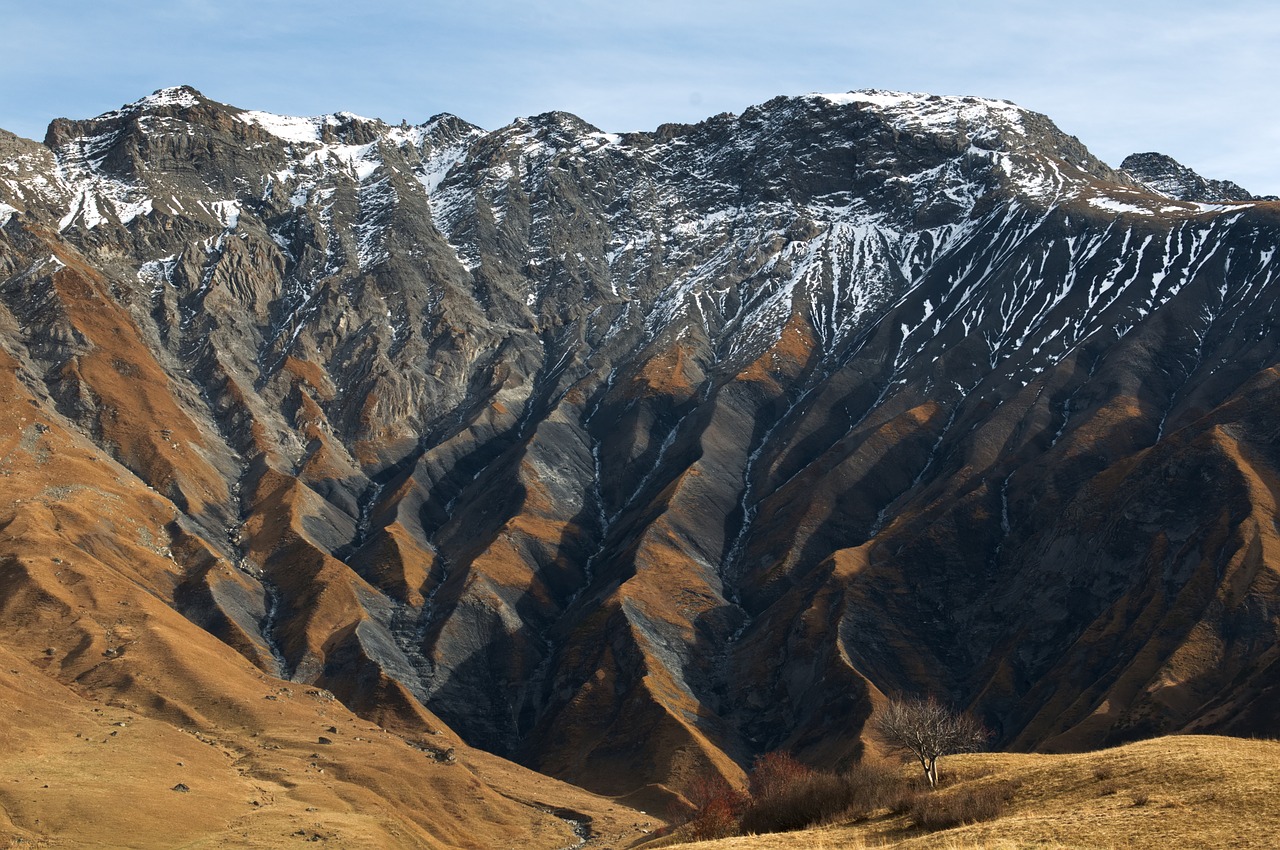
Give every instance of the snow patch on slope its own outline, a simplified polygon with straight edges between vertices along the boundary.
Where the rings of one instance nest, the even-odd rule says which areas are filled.
[[[179,254],[174,254],[142,263],[139,268],[136,276],[139,282],[151,285],[151,294],[153,298],[160,293],[166,285],[172,283],[172,275],[177,265]]]
[[[118,130],[101,136],[83,137],[71,140],[56,151],[58,177],[72,197],[68,211],[59,222],[59,231],[65,230],[77,222],[86,229],[93,229],[113,216],[124,226],[139,216],[151,214],[153,202],[144,187],[131,184],[107,174],[101,167],[112,147],[119,139],[122,131]]]
[[[321,128],[328,122],[331,116],[305,118],[279,115],[257,111],[249,111],[238,114],[237,118],[245,123],[256,125],[282,140],[295,143],[319,143],[321,138]]]
[[[1089,198],[1088,204],[1098,209],[1119,214],[1134,214],[1148,216],[1167,214],[1195,215],[1207,213],[1222,213],[1247,209],[1256,205],[1251,203],[1229,203],[1181,202],[1169,203],[1169,198],[1145,196],[1134,193],[1123,198],[1098,196]]]
[[[366,270],[388,259],[390,255],[384,245],[384,238],[388,227],[387,221],[399,201],[399,196],[389,179],[385,177],[377,181],[363,184],[358,193],[360,216],[354,227],[357,244],[357,259],[360,269]]]
[[[1096,197],[1088,199],[1088,203],[1095,208],[1114,213],[1123,214],[1156,215],[1155,211],[1149,208],[1119,201],[1113,198]]]
[[[425,189],[429,196],[440,186],[454,166],[460,164],[466,156],[468,142],[462,142],[455,144],[441,147],[432,151],[423,159],[422,164],[415,177]]]
[[[238,221],[242,210],[240,202],[235,200],[215,201],[210,205],[215,214],[226,229],[233,230],[237,227]]]
[[[341,168],[351,169],[357,180],[362,182],[370,177],[382,164],[382,160],[378,153],[378,143],[374,142],[363,145],[349,145],[343,144],[325,145],[303,159],[302,164],[326,168],[332,160]]]
[[[276,137],[288,142],[302,144],[311,143],[318,144],[322,141],[324,128],[341,126],[345,122],[358,121],[368,123],[378,123],[351,113],[344,112],[321,116],[305,117],[286,116],[262,111],[244,111],[235,116],[242,122],[258,126]]]

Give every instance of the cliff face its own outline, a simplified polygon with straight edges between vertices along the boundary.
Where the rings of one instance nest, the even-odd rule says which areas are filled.
[[[1259,200],[1277,200],[1273,198],[1257,198],[1232,181],[1208,180],[1165,154],[1149,152],[1130,155],[1121,162],[1121,170],[1153,192],[1178,200],[1214,203]]]
[[[617,136],[554,112],[487,133],[449,115],[400,128],[346,114],[299,120],[233,108],[172,88],[92,121],[54,121],[44,144],[0,138],[0,341],[9,379],[24,392],[4,463],[36,492],[0,515],[12,559],[44,534],[95,570],[115,569],[272,676],[327,689],[364,718],[412,728],[434,714],[469,743],[605,794],[681,784],[709,767],[734,778],[750,755],[784,746],[820,762],[855,756],[863,723],[885,692],[931,691],[980,713],[1007,747],[1068,749],[1187,729],[1276,734],[1278,401],[1275,263],[1280,205],[1177,201],[1105,166],[1045,118],[1000,101],[872,92],[776,99],[739,115]],[[58,514],[104,485],[77,476],[45,482],[38,455],[53,432],[145,499],[88,511],[73,533]],[[158,573],[134,572],[121,524],[136,523]]]

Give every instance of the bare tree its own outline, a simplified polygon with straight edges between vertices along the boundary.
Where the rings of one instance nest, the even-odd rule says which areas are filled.
[[[936,787],[938,779],[937,760],[944,755],[977,751],[983,748],[989,737],[987,730],[977,721],[968,715],[954,711],[930,696],[926,698],[892,699],[876,716],[873,726],[888,744],[898,749],[909,752],[920,762],[931,787]]]

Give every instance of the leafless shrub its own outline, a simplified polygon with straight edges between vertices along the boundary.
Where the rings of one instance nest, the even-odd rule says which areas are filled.
[[[807,778],[813,774],[813,770],[801,763],[790,754],[784,751],[775,751],[756,757],[749,778],[749,794],[753,800],[759,800],[783,794],[799,781]]]
[[[852,799],[852,789],[845,778],[828,773],[812,773],[798,779],[766,796],[753,798],[742,819],[742,831],[747,834],[791,831],[822,823],[833,819],[847,811]]]
[[[850,788],[851,799],[847,814],[852,818],[866,818],[882,808],[900,813],[907,810],[916,792],[911,783],[906,781],[897,767],[878,760],[866,759],[855,765],[843,775]]]
[[[695,808],[690,824],[690,835],[693,840],[707,840],[732,836],[738,834],[740,820],[747,803],[746,796],[734,788],[724,779],[716,774],[707,774],[696,779],[686,795]]]
[[[930,787],[936,787],[938,783],[937,761],[940,757],[951,754],[978,751],[984,747],[989,737],[987,730],[971,716],[953,711],[931,696],[926,698],[892,699],[878,714],[874,721],[874,728],[889,745],[909,753],[920,762]]]
[[[867,759],[840,774],[813,771],[785,753],[771,753],[757,759],[750,778],[751,800],[742,817],[741,829],[744,834],[790,831],[840,819],[849,820],[866,818],[883,809],[907,811],[917,791],[915,784],[905,779],[898,767],[879,760]]]

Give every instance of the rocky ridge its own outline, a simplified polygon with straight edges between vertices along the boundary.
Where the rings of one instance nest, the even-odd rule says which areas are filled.
[[[1132,154],[1123,160],[1120,169],[1149,190],[1176,200],[1212,203],[1255,200],[1255,196],[1231,181],[1208,180],[1167,155],[1153,152]]]
[[[743,112],[644,133],[607,134],[566,113],[546,113],[488,133],[449,115],[401,127],[344,113],[304,120],[240,110],[179,87],[86,121],[55,120],[43,144],[0,137],[0,346],[41,416],[138,480],[173,517],[151,525],[167,578],[137,581],[269,675],[330,690],[353,712],[395,728],[437,716],[469,743],[602,793],[666,795],[709,768],[735,779],[753,754],[785,746],[816,762],[857,757],[863,721],[886,692],[929,690],[981,713],[1007,747],[1072,749],[1183,729],[1272,734],[1276,592],[1276,285],[1277,205],[1166,186],[1130,160],[1114,171],[1043,117],[1002,101],[879,92],[777,98]]]

